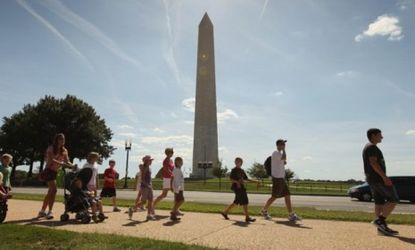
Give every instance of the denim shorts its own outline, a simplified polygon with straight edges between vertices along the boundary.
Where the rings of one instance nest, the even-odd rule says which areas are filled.
[[[399,197],[396,190],[394,186],[387,186],[382,183],[376,183],[372,184],[369,184],[369,185],[371,189],[374,200],[376,205],[382,205],[386,203],[386,202],[393,203],[399,203]]]

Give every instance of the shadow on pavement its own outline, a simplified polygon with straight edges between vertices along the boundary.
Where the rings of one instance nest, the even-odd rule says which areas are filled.
[[[159,220],[165,219],[171,217],[169,216],[155,215],[155,217],[158,221]]]
[[[162,224],[164,225],[162,226],[173,226],[180,223],[180,220],[172,221],[171,220]]]
[[[132,220],[131,221],[127,223],[122,225],[123,226],[125,226],[130,227],[135,226],[139,224],[144,223],[142,221]]]
[[[77,220],[73,219],[65,222],[58,221],[54,220],[37,220],[33,221],[30,223],[27,224],[29,225],[38,225],[52,227],[57,227],[61,226],[68,225],[85,224]]]
[[[404,242],[415,245],[415,238],[412,238],[400,236],[395,236],[396,238]]]
[[[250,224],[249,222],[241,221],[233,221],[235,222],[231,224],[237,226],[242,227],[248,227],[249,223]]]
[[[38,219],[36,218],[30,218],[32,219],[28,219],[16,220],[6,221],[5,224],[17,224],[26,223],[30,223],[38,221]]]
[[[276,224],[279,224],[292,227],[304,229],[312,229],[311,227],[305,226],[304,225],[293,222],[287,221],[275,221]]]

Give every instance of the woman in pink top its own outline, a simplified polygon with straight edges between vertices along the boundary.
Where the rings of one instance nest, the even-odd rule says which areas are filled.
[[[65,147],[65,135],[60,133],[54,136],[53,144],[49,146],[46,152],[46,157],[47,161],[45,169],[41,172],[40,176],[41,180],[45,181],[48,186],[48,191],[44,199],[42,207],[38,215],[38,218],[46,217],[48,220],[53,218],[52,210],[55,200],[57,189],[56,178],[58,169],[65,164],[71,164],[69,161],[68,151]],[[48,214],[45,211],[48,206],[49,208]]]
[[[174,165],[173,160],[171,159],[174,153],[173,148],[166,148],[165,151],[166,157],[163,162],[162,174],[163,180],[163,188],[162,192],[156,199],[153,204],[153,209],[154,209],[158,202],[165,198],[167,195],[169,190],[171,190],[171,179],[173,175]]]

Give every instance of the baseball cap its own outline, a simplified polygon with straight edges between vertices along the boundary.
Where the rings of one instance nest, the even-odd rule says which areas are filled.
[[[284,144],[288,141],[284,139],[279,139],[276,141],[276,145],[283,144]]]
[[[153,158],[149,155],[147,155],[143,157],[142,160],[144,162],[152,160],[154,160],[154,158]]]

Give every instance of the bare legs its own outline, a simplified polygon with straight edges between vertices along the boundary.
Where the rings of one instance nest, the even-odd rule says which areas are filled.
[[[157,207],[156,206],[158,203],[159,202],[166,197],[170,189],[163,189],[162,192],[156,199],[152,205],[153,207]]]
[[[53,206],[55,201],[57,190],[56,180],[52,180],[47,183],[48,185],[48,191],[44,199],[43,204],[41,210],[42,211],[44,212],[45,211],[47,207],[49,207],[49,211],[52,211]]]
[[[287,196],[284,196],[286,207],[289,214],[293,213],[292,205],[291,200],[291,199],[290,195],[285,195]],[[267,201],[263,208],[263,211],[267,211],[272,204],[277,198],[272,196],[267,200]]]
[[[381,217],[387,218],[391,213],[394,209],[396,205],[396,203],[389,203],[389,202],[383,205],[375,205],[375,213],[377,217],[383,216]]]

